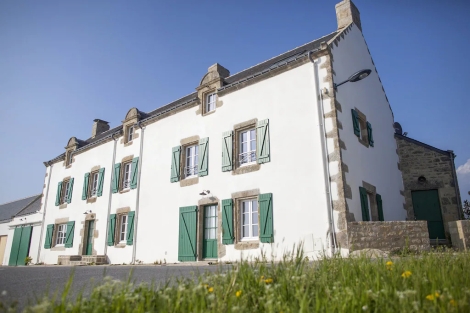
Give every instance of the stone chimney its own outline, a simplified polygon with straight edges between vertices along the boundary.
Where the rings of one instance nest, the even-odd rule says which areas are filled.
[[[348,0],[344,0],[335,5],[338,27],[338,31],[346,27],[350,24],[353,23],[362,31],[360,16],[360,12],[359,11],[352,1]]]
[[[92,129],[92,138],[94,138],[98,135],[110,129],[109,122],[103,120],[97,119],[95,119],[94,122]]]

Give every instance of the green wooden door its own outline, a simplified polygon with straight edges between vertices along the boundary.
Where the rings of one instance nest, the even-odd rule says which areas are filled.
[[[412,201],[416,220],[427,220],[429,235],[431,239],[446,239],[440,206],[439,199],[438,190],[427,190],[423,191],[412,191]]]
[[[32,232],[32,226],[27,226],[25,227],[19,227],[15,228],[9,262],[9,266],[25,265],[25,260],[29,253],[30,244]]]
[[[197,247],[196,243],[197,235],[197,206],[189,206],[187,207],[180,207],[179,216],[179,233],[178,256],[178,261],[196,261],[197,255]]]
[[[204,207],[204,225],[203,254],[203,258],[218,258],[217,247],[217,222],[218,224],[217,215],[217,205],[212,205]]]
[[[94,230],[94,220],[90,220],[86,223],[88,223],[86,239],[85,251],[85,255],[92,255],[92,246]]]
[[[20,246],[21,241],[22,227],[16,227],[14,231],[14,235],[13,237],[12,244],[9,261],[9,266],[16,266],[17,264],[18,254]]]

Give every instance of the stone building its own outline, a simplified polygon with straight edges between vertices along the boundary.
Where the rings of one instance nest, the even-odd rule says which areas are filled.
[[[407,220],[427,220],[429,235],[432,243],[437,243],[434,239],[438,238],[438,243],[450,243],[450,235],[448,226],[448,222],[459,220],[463,218],[460,195],[454,161],[455,156],[452,150],[445,151],[434,147],[403,135],[399,129],[395,135],[400,161],[399,166],[401,170],[404,184],[405,198],[405,207],[407,214]]]

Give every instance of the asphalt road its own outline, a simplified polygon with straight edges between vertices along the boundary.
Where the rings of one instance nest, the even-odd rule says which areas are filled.
[[[0,266],[0,302],[7,305],[17,300],[19,309],[24,308],[27,304],[35,303],[35,299],[43,298],[46,295],[51,298],[57,292],[61,293],[72,273],[74,273],[73,281],[71,291],[71,297],[74,297],[81,292],[85,295],[88,295],[92,287],[100,284],[105,276],[110,276],[116,279],[123,280],[127,280],[132,270],[131,281],[137,283],[145,282],[158,284],[164,282],[173,277],[191,277],[195,273],[202,273],[207,271],[214,272],[221,268],[214,266],[196,266],[180,265],[158,266],[148,266],[141,265],[137,266],[79,266],[75,267],[67,266],[40,266],[12,267]]]

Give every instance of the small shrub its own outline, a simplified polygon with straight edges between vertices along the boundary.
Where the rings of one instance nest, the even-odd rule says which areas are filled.
[[[25,264],[26,266],[31,264],[32,262],[32,257],[31,256],[27,256],[25,259]]]

